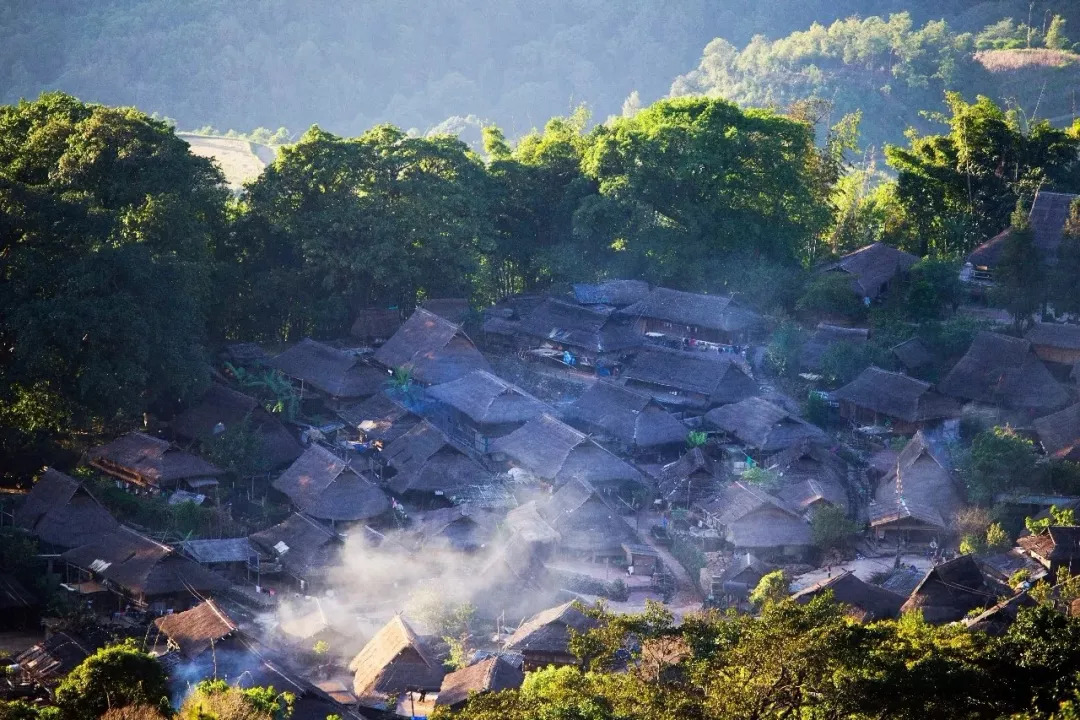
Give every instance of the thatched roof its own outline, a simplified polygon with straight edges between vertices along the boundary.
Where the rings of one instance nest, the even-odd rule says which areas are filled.
[[[193,561],[177,554],[170,548],[146,537],[129,528],[123,527],[99,537],[86,544],[63,553],[60,558],[71,564],[115,584],[134,595],[150,596],[189,592],[212,592],[224,589],[228,585],[223,578],[201,567]]]
[[[554,544],[560,540],[560,535],[544,518],[539,511],[536,501],[529,501],[509,511],[506,516],[504,524],[510,533],[526,543],[535,544]]]
[[[213,600],[207,600],[186,611],[159,617],[154,620],[154,624],[179,650],[184,656],[194,659],[213,644],[236,631],[237,626],[224,610],[217,606]]]
[[[215,434],[215,428],[220,424],[227,429],[243,423],[246,419],[260,436],[262,454],[270,467],[277,467],[293,461],[303,452],[301,445],[279,420],[265,410],[256,399],[218,383],[213,383],[201,399],[171,421],[170,427],[178,436],[192,440],[207,440]]]
[[[34,681],[48,687],[55,685],[91,655],[110,641],[108,635],[96,628],[77,633],[72,631],[61,631],[51,634],[48,638],[26,650],[15,657],[14,663]]]
[[[1080,402],[1052,414],[1037,419],[1033,422],[1033,426],[1042,447],[1048,456],[1059,459],[1075,461],[1080,460]]]
[[[332,452],[314,443],[280,476],[273,482],[274,488],[285,494],[301,512],[321,520],[349,521],[362,520],[380,515],[389,508],[389,502],[385,494],[369,479],[363,476]]]
[[[490,452],[505,454],[514,465],[525,470],[535,476],[559,485],[574,478],[598,484],[631,482],[644,484],[645,478],[638,470],[602,448],[583,434],[545,413],[506,436],[496,439],[491,443]]]
[[[520,667],[516,666],[500,656],[495,655],[444,676],[436,702],[437,705],[453,707],[464,703],[471,695],[520,687],[524,679],[524,674]]]
[[[909,371],[925,367],[932,364],[934,360],[933,354],[923,341],[916,336],[893,347],[891,352],[902,366]]]
[[[88,456],[91,464],[107,473],[123,477],[116,470],[137,475],[154,485],[165,485],[188,479],[223,476],[224,471],[195,455],[175,448],[167,441],[138,432],[131,432],[107,444],[89,451]]]
[[[562,605],[542,611],[522,623],[506,642],[503,648],[526,654],[533,653],[569,655],[570,630],[582,633],[597,626],[597,621],[587,616],[576,607],[572,601]]]
[[[1019,538],[1016,543],[1025,551],[1039,558],[1048,563],[1070,567],[1080,558],[1080,527],[1066,526],[1051,526],[1038,535],[1027,535]]]
[[[426,421],[422,421],[387,446],[382,453],[383,459],[397,472],[388,482],[390,489],[397,493],[442,491],[448,495],[458,489],[476,485],[488,485],[494,482],[494,476],[473,459],[460,452],[437,427]]]
[[[1006,242],[1012,234],[1012,228],[1007,228],[1000,233],[976,247],[966,258],[966,262],[976,267],[993,268],[999,263],[1003,254]]]
[[[629,305],[644,299],[650,291],[650,287],[648,283],[638,280],[616,280],[606,280],[596,284],[577,283],[573,285],[573,292],[575,301],[583,305],[607,305],[618,307]]]
[[[602,435],[615,441],[627,448],[646,448],[684,443],[688,432],[687,427],[648,396],[641,394],[607,381],[598,380],[566,410],[569,421],[584,430]]]
[[[750,448],[767,453],[774,453],[806,440],[827,442],[828,438],[821,429],[793,415],[777,405],[758,397],[751,397],[740,402],[720,407],[707,412],[704,419],[708,425],[731,435]]]
[[[498,518],[493,512],[465,505],[434,509],[413,514],[410,532],[424,549],[439,548],[449,548],[462,551],[472,551],[484,546],[490,541],[496,530]]]
[[[200,564],[235,563],[246,563],[258,554],[247,537],[227,538],[189,540],[179,543],[184,553]]]
[[[1058,349],[1073,350],[1080,350],[1080,325],[1071,324],[1036,322],[1024,337],[1035,346],[1044,346]]]
[[[1021,609],[1027,607],[1035,607],[1037,603],[1026,590],[1001,601],[977,616],[964,620],[964,624],[968,630],[980,632],[997,637],[1004,635],[1016,620]]]
[[[772,548],[786,546],[805,546],[811,544],[811,533],[809,524],[796,510],[780,499],[748,483],[736,481],[724,487],[719,493],[697,504],[698,509],[705,513],[711,522],[725,529],[726,539],[737,548]]]
[[[933,568],[928,572],[901,608],[903,612],[919,610],[927,622],[934,624],[953,622],[963,619],[971,609],[991,607],[997,603],[999,594],[1006,594],[1010,591],[986,580],[973,556],[964,555]]]
[[[636,542],[636,536],[630,527],[590,484],[579,480],[570,480],[551,496],[548,502],[538,507],[539,511],[551,527],[557,531],[560,537],[559,546],[565,551],[591,553],[618,552],[623,544]]]
[[[306,337],[271,360],[270,365],[290,377],[336,398],[356,398],[369,396],[379,391],[386,381],[385,373],[362,362],[360,357]]]
[[[282,522],[249,536],[249,540],[279,562],[287,571],[296,576],[305,578],[327,566],[333,561],[333,554],[340,542],[339,536],[329,529],[317,522],[298,513],[294,513]]]
[[[370,307],[359,310],[350,331],[351,335],[363,340],[384,340],[393,335],[401,325],[402,319],[400,310],[396,308],[391,309],[379,307]]]
[[[534,307],[516,321],[495,317],[489,321],[489,329],[501,324],[504,332],[523,335],[580,349],[590,353],[602,353],[615,352],[636,346],[642,340],[628,325],[609,321],[611,314],[609,310],[580,305],[548,297]]]
[[[463,376],[476,369],[490,370],[489,364],[459,326],[436,314],[419,307],[401,327],[374,355],[374,360],[389,369],[408,368],[417,381],[427,384],[445,383]]]
[[[32,533],[44,543],[67,548],[77,547],[118,528],[118,523],[103,505],[78,481],[52,468],[47,468],[14,514],[15,525]]]
[[[657,477],[658,494],[669,502],[683,503],[690,505],[717,492],[723,479],[723,469],[721,464],[717,462],[698,446],[688,451],[677,460],[664,466]]]
[[[353,691],[362,702],[380,701],[387,696],[411,690],[437,691],[440,687],[444,674],[441,664],[431,657],[427,649],[400,615],[394,615],[349,663],[348,669],[354,673]]]
[[[404,434],[416,425],[420,420],[412,411],[392,397],[386,390],[378,393],[367,399],[338,411],[338,416],[345,422],[362,431],[367,440],[380,441],[385,445]]]
[[[898,616],[905,601],[905,597],[886,589],[866,583],[849,571],[845,571],[836,576],[821,581],[801,590],[793,595],[793,599],[800,604],[809,603],[813,598],[831,591],[834,600],[848,607],[850,614],[862,622],[894,618]]]
[[[895,466],[882,480],[876,490],[870,508],[870,526],[877,527],[912,520],[942,531],[949,531],[952,515],[963,503],[962,495],[944,461],[920,431],[916,433],[899,454]]]
[[[477,424],[492,424],[523,423],[538,416],[547,409],[546,405],[516,386],[485,370],[476,370],[456,380],[430,387],[427,391],[428,395],[463,414]]]
[[[876,298],[884,286],[898,274],[905,272],[918,262],[919,257],[880,243],[874,243],[843,256],[839,261],[826,266],[826,270],[844,272],[852,276],[854,290],[862,296]]]
[[[821,360],[830,346],[837,344],[846,344],[860,346],[867,344],[870,330],[863,328],[849,328],[824,323],[820,323],[803,345],[800,354],[800,366],[806,370],[821,370]]]
[[[920,422],[956,416],[960,409],[954,400],[943,397],[932,391],[930,384],[900,373],[890,372],[871,365],[849,383],[834,392],[835,398],[882,415],[910,422]]]
[[[654,398],[666,404],[683,404],[704,407],[727,403],[734,403],[757,394],[759,390],[757,384],[737,360],[732,355],[703,351],[682,351],[653,346],[639,348],[630,364],[623,370],[623,376],[633,384],[642,384],[659,387],[660,391],[652,393]],[[704,403],[678,397],[681,392],[707,396]]]
[[[464,323],[471,311],[470,302],[465,298],[431,298],[426,300],[421,304],[422,308],[455,324],[460,325]]]
[[[657,287],[641,300],[618,311],[621,314],[634,317],[643,317],[703,328],[728,332],[738,332],[755,324],[759,319],[754,313],[733,303],[731,296],[710,295],[686,292]]]
[[[775,492],[777,496],[794,508],[803,511],[821,501],[840,508],[847,508],[848,500],[845,488],[847,465],[838,455],[820,444],[805,440],[765,460],[762,465],[781,477],[783,486]]]
[[[1051,262],[1056,259],[1066,221],[1068,217],[1071,204],[1077,195],[1044,191],[1040,190],[1036,195],[1029,216],[1029,221],[1033,234],[1034,243],[1044,261]],[[996,236],[979,246],[968,256],[967,261],[976,266],[994,267],[1001,261],[1006,241],[1011,236],[1012,228],[1008,228]]]
[[[985,331],[978,334],[967,352],[939,385],[941,392],[958,398],[993,404],[1000,404],[1013,409],[1050,410],[1061,408],[1068,402],[1069,397],[1065,388],[1059,384],[1032,351],[1030,341]]]

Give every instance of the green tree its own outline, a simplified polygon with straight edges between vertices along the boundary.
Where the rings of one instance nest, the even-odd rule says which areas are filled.
[[[993,427],[980,433],[974,438],[963,470],[969,496],[972,501],[984,505],[989,505],[998,493],[1025,486],[1034,475],[1036,457],[1032,440],[1017,434],[1011,427]]]
[[[1016,330],[1022,332],[1032,324],[1034,314],[1046,297],[1045,266],[1034,240],[1034,234],[1022,206],[1019,202],[1012,216],[1012,223],[1003,247],[1001,259],[995,271],[997,283],[994,289],[994,297],[1011,313]]]
[[[765,357],[770,368],[777,373],[789,377],[794,377],[800,372],[800,358],[802,347],[805,342],[805,334],[799,325],[792,320],[785,318],[781,322],[770,338]]]
[[[760,608],[764,608],[787,599],[789,595],[788,586],[788,579],[782,570],[777,570],[768,573],[763,576],[749,596],[749,601]]]
[[[824,550],[840,547],[848,543],[853,535],[859,531],[859,525],[848,518],[846,513],[842,508],[830,505],[816,509],[811,516],[811,525],[812,537],[814,545]]]
[[[202,451],[207,460],[219,467],[232,473],[234,477],[242,479],[268,472],[271,468],[267,460],[263,436],[248,415],[241,422],[227,426],[223,432],[202,440]]]
[[[209,717],[218,720],[287,720],[291,717],[295,698],[290,692],[277,693],[273,687],[262,687],[242,688],[231,686],[223,680],[206,680],[196,685],[194,691],[188,695],[177,714],[179,720],[204,720]]]
[[[1076,526],[1075,512],[1070,508],[1059,508],[1052,504],[1045,517],[1037,519],[1030,517],[1025,518],[1025,527],[1032,534],[1039,534],[1046,531],[1050,526]]]
[[[992,551],[1001,552],[1010,548],[1013,544],[1011,539],[1000,523],[992,523],[987,529],[985,539],[986,547]]]
[[[906,293],[904,308],[911,318],[918,321],[941,318],[957,308],[963,298],[963,289],[959,277],[959,268],[957,263],[947,260],[932,258],[925,258],[912,267]]]
[[[1066,22],[1065,18],[1060,15],[1055,14],[1045,34],[1044,43],[1047,48],[1058,50],[1068,50],[1071,46],[1071,42],[1065,35],[1065,28]]]
[[[55,693],[56,702],[65,720],[97,720],[108,708],[132,705],[147,705],[161,708],[164,713],[169,713],[168,691],[166,674],[155,658],[141,650],[131,640],[100,649],[77,666],[58,686]]]
[[[855,320],[864,317],[867,309],[853,288],[851,277],[847,273],[827,272],[819,275],[808,285],[804,293],[796,303],[796,310],[815,315]]]

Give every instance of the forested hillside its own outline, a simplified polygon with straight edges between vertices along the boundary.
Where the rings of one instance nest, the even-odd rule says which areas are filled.
[[[414,0],[341,4],[317,0],[300,6],[276,0],[164,2],[160,0],[106,0],[90,3],[16,1],[0,6],[0,103],[35,97],[43,90],[60,89],[89,101],[135,106],[173,118],[185,130],[210,125],[220,129],[288,126],[297,133],[315,123],[337,133],[354,135],[381,121],[423,131],[453,116],[496,122],[514,137],[585,101],[599,120],[620,112],[624,100],[636,89],[645,105],[667,93],[674,78],[694,68],[708,42],[724,38],[705,53],[708,64],[727,42],[740,49],[758,33],[774,40],[818,22],[826,24],[857,13],[863,17],[910,10],[915,27],[942,16],[959,32],[976,31],[1008,16],[1043,28],[1047,12],[1062,13],[1071,28],[1080,33],[1080,9],[1064,0],[954,0],[916,4],[894,0],[749,0],[606,3],[560,0],[540,4],[515,0],[428,3]],[[962,81],[960,50],[941,51],[939,33],[920,41],[932,51],[927,58],[899,57],[887,67],[902,67],[902,75],[890,81],[894,95],[875,101],[892,110],[906,101],[925,75],[929,95]],[[777,89],[775,69],[743,67],[734,99],[785,98],[806,87],[834,88],[827,65],[801,56],[783,61],[793,68],[820,63],[823,79],[794,82],[790,89]],[[923,104],[894,111],[893,138]],[[882,87],[887,82],[870,74],[846,86],[845,90]],[[954,79],[944,82],[933,76],[947,59],[956,66]],[[770,55],[769,43],[756,40],[745,60]],[[697,84],[703,89],[727,90],[710,76]],[[443,127],[462,128],[460,119]]]

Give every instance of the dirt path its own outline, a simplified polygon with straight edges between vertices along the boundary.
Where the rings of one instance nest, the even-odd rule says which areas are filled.
[[[643,522],[639,524],[643,529],[637,533],[640,539],[658,553],[664,564],[674,577],[676,584],[676,592],[668,606],[683,607],[696,605],[699,610],[704,599],[697,581],[691,577],[687,571],[668,549],[657,543],[648,530],[656,522],[657,518],[649,513],[643,513]]]

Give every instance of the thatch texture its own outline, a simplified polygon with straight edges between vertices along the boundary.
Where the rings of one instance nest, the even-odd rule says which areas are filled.
[[[826,267],[826,270],[843,272],[852,276],[853,289],[862,296],[876,298],[894,278],[907,272],[920,259],[916,256],[880,243],[873,243],[844,256],[838,261]]]
[[[179,544],[185,554],[200,564],[206,565],[226,563],[246,563],[259,554],[251,544],[247,537],[237,538],[204,539],[183,541]]]
[[[506,642],[503,648],[521,653],[527,657],[531,654],[562,656],[572,659],[572,655],[569,650],[570,631],[584,632],[597,626],[597,621],[587,616],[575,607],[574,603],[569,602],[562,605],[542,611],[522,623]]]
[[[286,495],[300,511],[315,518],[334,521],[354,521],[375,517],[389,509],[389,501],[381,489],[330,451],[314,443],[280,476],[273,483],[274,488]]]
[[[425,549],[450,549],[468,552],[477,550],[487,545],[495,534],[498,517],[493,513],[483,509],[461,505],[414,513],[409,531],[418,544]]]
[[[552,545],[560,541],[560,535],[544,518],[539,511],[536,501],[529,501],[508,512],[504,521],[504,525],[514,537],[527,544]]]
[[[30,532],[47,545],[69,548],[77,547],[118,528],[118,523],[112,516],[81,483],[55,469],[47,468],[14,514],[15,525]]]
[[[619,311],[622,315],[645,318],[731,333],[742,331],[757,323],[758,317],[753,313],[733,303],[731,296],[720,296],[686,292],[657,287],[641,300]]]
[[[1072,570],[1080,559],[1080,527],[1064,526],[1051,526],[1038,535],[1028,535],[1021,537],[1017,540],[1017,545],[1034,558],[1054,571],[1063,566]]]
[[[213,437],[218,426],[223,426],[226,430],[247,421],[260,438],[262,455],[269,467],[277,467],[292,462],[301,454],[302,448],[297,440],[280,421],[264,409],[256,399],[218,383],[213,383],[201,399],[171,421],[170,427],[178,436],[190,440],[204,441]]]
[[[155,627],[189,659],[193,659],[222,639],[230,635],[237,630],[237,626],[224,610],[217,606],[213,600],[207,600],[184,612],[162,616],[154,620]]]
[[[442,491],[448,495],[459,489],[475,485],[488,485],[494,482],[492,474],[471,458],[458,451],[438,428],[423,420],[406,433],[389,444],[382,453],[383,458],[396,473],[387,483],[394,493]]]
[[[412,429],[421,419],[384,390],[359,403],[354,404],[338,411],[338,415],[343,421],[360,430],[367,441],[378,441],[386,445]]]
[[[933,364],[934,357],[930,350],[922,340],[916,336],[893,347],[891,353],[903,367],[909,371],[921,369]]]
[[[724,530],[725,539],[738,549],[771,549],[787,547],[803,547],[811,545],[811,532],[809,524],[797,511],[778,498],[747,483],[737,481],[729,484],[714,496],[697,504],[698,509],[705,514],[710,524]]]
[[[548,408],[545,404],[514,385],[485,370],[476,370],[456,380],[433,386],[426,391],[429,396],[464,415],[477,425],[488,425],[526,422],[542,414]]]
[[[848,466],[838,455],[822,445],[808,441],[804,441],[766,459],[763,465],[782,479],[782,485],[775,494],[792,507],[806,512],[820,502],[846,509],[849,504],[845,487]]]
[[[598,380],[567,409],[566,416],[571,423],[584,430],[614,441],[627,450],[644,449],[684,444],[688,431],[686,426],[649,397],[610,382]]]
[[[829,592],[835,601],[846,606],[850,615],[862,622],[897,618],[906,598],[887,589],[866,583],[849,571],[845,571],[836,576],[821,581],[801,590],[793,595],[793,599],[800,604],[807,604],[814,598]]]
[[[800,354],[800,367],[805,370],[818,370],[822,369],[821,361],[826,352],[831,346],[841,344],[859,346],[867,344],[870,330],[863,328],[849,328],[824,323],[820,323],[803,345]]]
[[[607,305],[615,307],[623,307],[644,299],[650,291],[650,287],[648,283],[638,280],[616,280],[603,281],[596,284],[579,283],[573,285],[574,300],[578,303],[584,305]]]
[[[899,455],[895,465],[877,487],[870,508],[870,522],[872,527],[901,527],[910,529],[921,525],[933,530],[947,532],[951,525],[951,516],[963,505],[963,497],[944,461],[920,430],[906,445]]]
[[[667,405],[683,405],[702,409],[726,403],[735,403],[759,393],[757,384],[739,362],[732,355],[703,351],[685,351],[649,346],[639,349],[622,374],[628,384],[648,392],[657,400]]]
[[[223,578],[204,569],[190,559],[180,556],[167,546],[156,542],[125,526],[86,544],[63,553],[61,559],[119,587],[136,597],[144,597],[191,592],[212,592],[224,589],[228,585]]]
[[[1048,411],[1062,408],[1070,400],[1066,389],[1054,379],[1043,363],[1034,355],[1029,341],[984,331],[978,334],[967,352],[939,385],[941,392],[961,399],[1001,405],[1017,410]]]
[[[416,380],[425,384],[437,384],[451,381],[463,376],[476,369],[491,370],[488,363],[458,325],[422,308],[418,308],[401,327],[374,355],[374,359],[388,369],[408,368]]]
[[[414,632],[400,615],[395,615],[364,647],[349,663],[348,668],[354,674],[353,691],[362,703],[380,702],[388,696],[412,690],[435,692],[440,688],[444,674],[441,664],[434,660]]]
[[[1033,426],[1042,447],[1048,456],[1058,459],[1074,461],[1080,461],[1080,403],[1070,406],[1058,412],[1037,419],[1033,422]]]
[[[931,421],[959,415],[959,407],[953,399],[943,397],[932,391],[930,384],[900,373],[890,372],[871,365],[849,383],[835,391],[834,395],[837,400],[848,403],[863,410],[911,423]]]
[[[901,608],[903,612],[920,611],[927,623],[940,624],[962,620],[972,609],[993,607],[997,602],[998,595],[1007,594],[1012,591],[986,580],[973,556],[964,555],[933,568],[928,572]]]
[[[155,486],[166,486],[173,485],[182,480],[219,477],[225,472],[195,455],[175,448],[167,441],[138,432],[131,432],[105,445],[95,448],[88,453],[90,464],[107,473],[131,482]]]
[[[729,434],[748,447],[761,452],[771,454],[792,446],[805,440],[827,442],[827,436],[821,429],[797,417],[780,407],[761,398],[751,397],[740,402],[713,409],[704,416],[708,425]]]
[[[62,631],[53,633],[45,640],[17,655],[14,660],[23,674],[36,683],[50,688],[59,682],[87,658],[109,642],[110,637],[99,629],[77,633],[70,631]]]
[[[1073,351],[1080,350],[1080,325],[1071,324],[1036,322],[1024,337],[1035,346],[1043,346],[1051,348]]]
[[[271,360],[270,365],[289,377],[335,398],[358,398],[367,397],[379,391],[386,382],[386,374],[378,369],[361,362],[360,357],[306,337]]]
[[[540,506],[539,511],[551,527],[557,531],[560,537],[559,546],[562,550],[573,553],[619,555],[623,543],[634,543],[637,539],[633,531],[623,518],[615,511],[591,485],[579,480],[571,480],[554,493],[547,503]]]
[[[518,688],[525,681],[522,669],[500,656],[495,655],[444,676],[436,705],[455,707],[464,703],[472,695]]]
[[[657,477],[657,489],[660,497],[670,502],[688,506],[719,491],[724,477],[722,465],[716,461],[699,447],[694,447],[676,461],[664,466]]]
[[[334,562],[334,553],[340,545],[340,537],[318,522],[295,512],[279,524],[248,536],[249,540],[277,562],[289,573],[300,578],[309,578]]]

